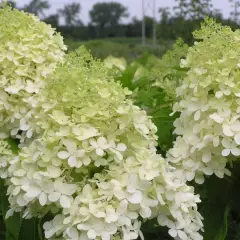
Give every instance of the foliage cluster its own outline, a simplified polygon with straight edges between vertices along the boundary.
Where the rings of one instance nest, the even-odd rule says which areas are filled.
[[[65,42],[68,47],[68,51],[73,51],[83,45],[89,50],[90,50],[92,55],[97,58],[104,59],[108,56],[111,55],[118,58],[124,57],[128,62],[131,62],[145,54],[153,55],[158,56],[162,56],[165,51],[170,47],[172,42],[167,41],[163,41],[160,46],[156,48],[152,48],[150,44],[151,44],[151,40],[147,38],[147,44],[145,47],[140,44],[140,38],[115,38],[101,39],[85,41],[78,41],[67,38]]]

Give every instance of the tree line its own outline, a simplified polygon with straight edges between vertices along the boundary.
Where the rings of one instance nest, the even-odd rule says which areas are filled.
[[[69,37],[78,40],[83,40],[99,38],[114,37],[140,37],[142,20],[135,17],[127,24],[120,23],[123,19],[129,16],[127,7],[118,2],[106,2],[96,3],[89,12],[90,22],[86,25],[84,25],[81,19],[81,13],[82,7],[80,3],[76,2],[65,4],[62,9],[57,9],[54,14],[47,15],[45,11],[51,8],[51,6],[47,0],[31,0],[30,2],[21,8],[13,1],[8,1],[13,7],[21,9],[39,16],[40,18],[54,27],[64,35],[64,37]],[[230,25],[233,29],[238,28],[240,21],[240,1],[236,0],[229,0],[231,11],[229,18],[225,18],[220,10],[213,7],[212,0],[175,0],[176,4],[173,8],[166,7],[158,9],[157,28],[157,35],[159,39],[176,40],[179,36],[189,43],[192,41],[192,31],[200,27],[200,23],[206,15],[207,16],[214,17],[218,21],[224,24]],[[146,37],[151,37],[152,31],[153,18],[145,16]],[[64,20],[63,25],[60,19]]]

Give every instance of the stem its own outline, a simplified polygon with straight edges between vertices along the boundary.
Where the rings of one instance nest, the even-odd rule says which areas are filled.
[[[38,221],[38,235],[40,240],[44,240],[42,234],[42,227],[41,226],[42,222],[42,218],[41,217]]]

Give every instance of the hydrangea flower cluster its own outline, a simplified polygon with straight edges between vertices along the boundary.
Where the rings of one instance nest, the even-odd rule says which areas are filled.
[[[125,71],[127,67],[127,60],[126,62],[125,58],[117,58],[113,56],[108,56],[108,57],[104,59],[105,66],[111,69],[114,67],[116,67],[121,71]]]
[[[173,148],[168,152],[168,161],[176,167],[178,175],[183,179],[190,181],[194,179],[199,184],[204,183],[204,175],[210,175],[214,174],[220,178],[231,174],[226,165],[237,159],[240,155],[240,96],[240,85],[239,81],[240,71],[240,64],[239,60],[240,50],[240,30],[233,31],[228,27],[222,26],[209,18],[203,25],[201,30],[195,32],[195,38],[201,40],[195,42],[194,46],[189,49],[186,59],[181,59],[181,66],[190,68],[182,84],[177,90],[177,95],[181,100],[174,105],[173,110],[181,113],[180,117],[175,121],[175,133],[181,136],[177,137]]]
[[[31,138],[35,130],[31,123],[31,119],[35,116],[34,110],[38,103],[36,97],[39,92],[44,86],[48,76],[55,70],[57,63],[63,60],[65,47],[61,36],[55,33],[54,29],[42,22],[33,15],[28,15],[22,11],[14,10],[7,6],[0,8],[0,27],[1,31],[0,36],[0,118],[1,122],[0,127],[0,138],[5,138],[9,136],[20,139],[23,143],[26,138]]]
[[[30,139],[20,146],[18,153],[14,155],[5,140],[0,140],[0,157],[1,177],[6,178],[10,205],[7,218],[15,212],[23,211],[23,218],[41,217],[48,213],[53,214],[53,220],[43,224],[46,239],[87,240],[131,240],[142,236],[140,228],[142,222],[152,218],[157,218],[160,225],[168,227],[170,235],[176,239],[187,240],[202,240],[202,236],[198,233],[202,228],[202,218],[197,209],[197,204],[200,200],[198,195],[194,195],[193,187],[189,187],[175,175],[161,156],[156,153],[156,128],[145,112],[133,105],[131,100],[127,100],[126,96],[131,93],[128,89],[124,89],[109,75],[109,71],[102,62],[95,60],[83,49],[64,57],[62,38],[49,27],[31,15],[4,7],[0,12],[0,23],[3,30],[0,37],[1,85],[2,106],[0,111],[4,124],[1,136],[7,137],[10,131],[11,135],[24,141],[26,137]],[[38,129],[42,129],[37,134],[31,135]],[[33,126],[32,133],[28,131]]]
[[[161,155],[156,154],[156,127],[143,111],[131,103],[125,96],[130,93],[108,75],[108,71],[101,62],[96,61],[83,49],[79,49],[77,56],[69,55],[66,60],[65,64],[58,68],[46,87],[41,100],[47,99],[48,104],[42,104],[43,108],[36,123],[45,132],[42,136],[37,138],[27,146],[22,148],[19,153],[10,163],[9,172],[11,176],[8,191],[11,208],[8,214],[24,210],[23,217],[41,216],[50,211],[55,215],[53,220],[44,224],[45,234],[46,239],[77,239],[81,240],[98,239],[137,239],[140,234],[141,223],[140,218],[144,220],[157,217],[160,225],[170,227],[169,234],[177,239],[203,239],[198,232],[202,227],[201,217],[197,210],[197,204],[200,200],[198,195],[194,195],[193,188],[178,180],[169,169]]]

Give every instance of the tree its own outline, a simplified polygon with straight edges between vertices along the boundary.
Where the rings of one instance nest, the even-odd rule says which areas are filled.
[[[173,8],[175,10],[176,16],[177,16],[181,17],[186,18],[188,11],[188,4],[187,0],[175,0],[175,1],[177,4],[178,5]]]
[[[43,20],[45,23],[49,24],[53,27],[55,27],[55,28],[59,26],[59,15],[57,14],[52,14],[54,15],[50,15]]]
[[[36,15],[40,17],[44,17],[45,19],[45,16],[44,11],[50,8],[50,6],[48,2],[48,0],[32,0],[29,4],[24,6],[24,11],[35,14]]]
[[[81,11],[81,5],[78,3],[69,3],[71,4],[66,4],[63,9],[59,9],[59,14],[63,16],[65,20],[65,24],[68,26],[71,26],[82,25],[82,23],[80,19],[79,20],[79,15]]]
[[[231,10],[230,15],[232,19],[235,23],[238,23],[239,21],[240,9],[239,11],[240,5],[240,1],[236,0],[229,0],[229,2],[233,4],[231,5],[232,9],[232,12]]]
[[[190,7],[190,13],[191,19],[201,19],[205,17],[207,15],[211,15],[212,13],[212,6],[213,8],[212,0],[191,0]]]
[[[158,25],[157,26],[157,33],[158,37],[162,38],[166,38],[164,37],[169,36],[169,28],[170,30],[169,21],[170,17],[171,19],[170,9],[169,7],[165,7],[163,8],[159,8],[158,13],[159,11],[160,17],[160,21]]]
[[[159,11],[158,12],[160,13],[160,17],[162,21],[167,21],[170,15],[170,8],[168,7],[162,7],[164,8],[159,8]]]
[[[16,2],[12,0],[7,1],[7,3],[13,8],[17,8]]]
[[[141,36],[142,32],[141,27],[142,29],[142,20],[135,17],[134,17],[130,23],[131,27],[132,36]],[[145,35],[148,39],[149,38],[152,36],[153,24],[153,18],[148,16],[145,16],[144,21],[145,19]]]
[[[107,27],[112,29],[116,31],[116,28],[119,24],[121,19],[127,17],[128,17],[127,8],[121,4],[116,2],[108,2],[110,3],[102,2],[104,3],[99,3],[95,4],[89,14],[90,14],[91,21],[93,25],[98,26],[99,30],[102,30]]]
[[[204,18],[204,16],[213,14],[212,13],[212,6],[213,8],[212,0],[175,0],[175,1],[177,4],[176,8],[175,6],[174,8],[176,15],[185,19],[192,19],[197,20],[195,19],[200,19]]]

